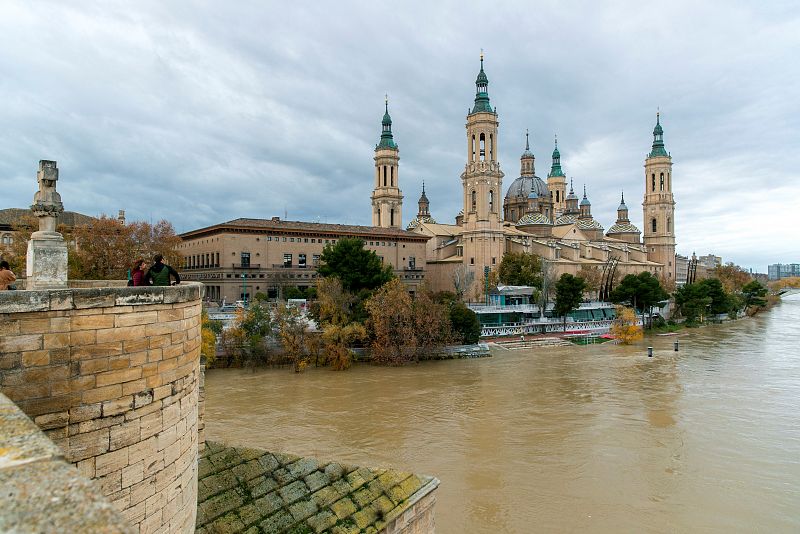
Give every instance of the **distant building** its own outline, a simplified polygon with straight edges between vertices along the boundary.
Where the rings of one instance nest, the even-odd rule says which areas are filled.
[[[21,225],[24,225],[27,217],[33,217],[32,211],[28,208],[8,208],[4,209],[0,209],[0,252],[13,244],[15,238],[16,228]],[[89,224],[95,218],[77,212],[65,211],[57,217],[57,227],[63,227],[72,228],[76,226]]]
[[[800,264],[796,263],[791,264],[772,264],[768,266],[768,279],[772,281],[790,277],[800,277]]]
[[[676,277],[676,284],[679,286],[685,285],[688,277],[688,273],[689,257],[677,254],[675,255]]]
[[[722,265],[722,259],[720,256],[716,256],[712,254],[708,254],[706,255],[697,257],[698,266],[706,269],[707,270],[712,270]]]
[[[391,265],[396,276],[413,292],[425,281],[426,261],[425,247],[429,237],[397,228],[315,223],[311,222],[287,221],[275,217],[271,219],[238,219],[180,234],[183,243],[178,248],[184,259],[181,268],[181,279],[200,281],[206,285],[206,297],[216,301],[250,300],[255,294],[261,292],[272,298],[278,297],[288,287],[308,288],[316,285],[317,267],[324,247],[329,244],[335,244],[339,239],[353,237],[363,240],[366,248],[375,252],[386,264]]]

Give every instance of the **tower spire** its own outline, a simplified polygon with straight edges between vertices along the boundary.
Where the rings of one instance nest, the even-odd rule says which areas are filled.
[[[552,161],[551,170],[548,177],[558,177],[565,176],[561,167],[560,160],[560,153],[558,149],[557,142],[557,133],[555,139],[555,146],[554,150],[552,154]]]
[[[475,102],[471,113],[486,112],[492,113],[494,112],[490,104],[488,93],[488,78],[485,73],[483,65],[484,59],[483,51],[481,49],[480,60],[480,70],[476,80],[476,93]]]
[[[663,137],[663,129],[660,123],[660,111],[657,111],[657,122],[653,131],[654,140],[653,142],[652,149],[648,157],[660,157],[669,156],[668,152],[665,149]]]
[[[527,128],[526,130],[526,145],[525,150],[527,151],[531,150],[529,148],[529,133]]]
[[[380,141],[376,148],[392,148],[396,149],[397,147],[393,139],[392,128],[392,121],[388,111],[388,93],[385,96],[385,113],[382,119],[382,127]]]

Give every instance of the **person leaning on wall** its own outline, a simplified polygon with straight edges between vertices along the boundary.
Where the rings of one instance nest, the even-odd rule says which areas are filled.
[[[10,264],[4,260],[0,262],[0,290],[16,289],[13,283],[17,280],[15,275],[10,269]]]
[[[144,277],[144,285],[165,286],[180,284],[180,276],[172,267],[163,263],[163,257],[160,253],[154,256],[154,263],[147,272]],[[170,283],[171,277],[175,279],[174,283]]]

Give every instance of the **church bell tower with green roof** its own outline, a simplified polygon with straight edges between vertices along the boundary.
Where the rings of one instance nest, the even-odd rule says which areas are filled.
[[[672,191],[671,171],[672,167],[671,155],[666,151],[663,138],[663,129],[660,123],[660,113],[657,113],[657,120],[653,133],[654,138],[651,150],[645,161],[645,191],[643,205],[643,241],[647,251],[648,260],[662,264],[664,277],[669,284],[674,284],[676,276],[675,255],[676,246],[674,220],[675,203]]]
[[[482,293],[485,269],[494,270],[498,268],[505,249],[505,236],[502,224],[502,211],[503,207],[502,186],[503,173],[497,158],[498,150],[498,123],[496,110],[490,105],[488,90],[488,78],[483,67],[484,58],[481,52],[480,69],[476,81],[476,93],[473,106],[468,112],[466,125],[467,141],[467,160],[464,171],[461,176],[463,189],[463,219],[461,236],[463,249],[463,260],[466,267],[473,270],[478,291]]]
[[[392,121],[388,111],[388,95],[385,101],[385,113],[382,120],[382,128],[379,142],[375,148],[375,174],[374,189],[371,196],[372,204],[372,226],[388,228],[402,228],[402,204],[403,196],[399,186],[399,152],[398,147],[393,138],[392,127]]]
[[[557,217],[563,214],[566,209],[566,177],[562,169],[560,159],[560,154],[557,142],[557,137],[555,137],[555,147],[552,156],[552,163],[550,172],[548,174],[547,181],[548,189],[552,198],[553,204],[553,209]]]

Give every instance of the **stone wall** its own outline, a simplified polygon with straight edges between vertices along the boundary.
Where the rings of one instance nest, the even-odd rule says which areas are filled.
[[[193,532],[196,512],[201,285],[190,283],[172,287],[73,288],[61,290],[0,292],[0,390],[12,400],[63,450],[65,458],[87,477],[95,479],[102,492],[139,532]]]
[[[62,451],[45,436],[20,409],[0,393],[0,487],[2,491],[2,512],[0,516],[0,532],[27,532],[124,533],[134,532],[131,528],[107,499],[99,495],[95,484],[81,476],[75,467],[64,461]]]

